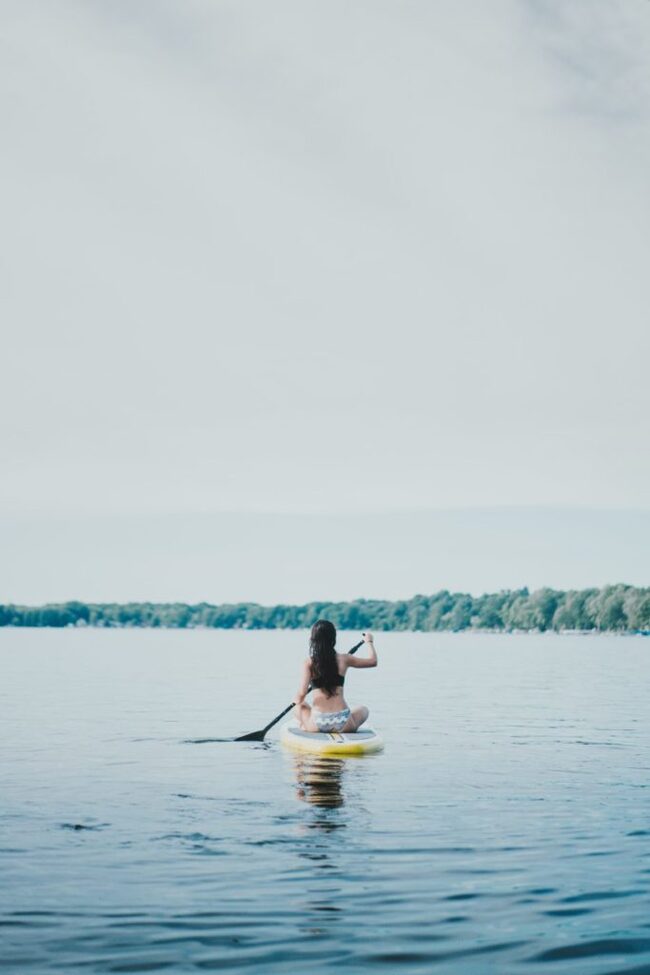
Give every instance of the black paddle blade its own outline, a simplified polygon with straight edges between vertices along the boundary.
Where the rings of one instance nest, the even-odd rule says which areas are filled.
[[[265,730],[260,730],[262,731],[257,731],[241,736],[235,738],[234,740],[235,742],[244,741],[263,741],[265,736]]]

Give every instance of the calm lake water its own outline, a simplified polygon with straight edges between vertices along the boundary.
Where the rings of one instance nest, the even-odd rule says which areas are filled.
[[[350,674],[345,688],[350,702],[369,704],[372,724],[387,738],[385,753],[361,759],[314,761],[284,753],[273,731],[267,745],[187,741],[236,735],[260,728],[292,698],[305,645],[304,633],[64,630],[0,630],[0,969],[10,972],[258,971],[262,973],[532,973],[650,973],[650,739],[648,709],[650,640],[637,638],[410,634],[377,635],[380,668]],[[340,635],[343,650],[356,641],[358,634]]]

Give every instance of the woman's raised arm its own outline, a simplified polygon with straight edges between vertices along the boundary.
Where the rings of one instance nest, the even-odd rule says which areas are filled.
[[[347,666],[355,668],[369,668],[376,667],[378,663],[377,653],[374,645],[373,634],[369,631],[364,634],[364,641],[369,652],[369,657],[363,657],[353,656],[349,654],[345,654]]]

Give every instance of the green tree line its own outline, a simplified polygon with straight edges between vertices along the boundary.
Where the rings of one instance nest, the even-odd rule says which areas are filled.
[[[0,626],[35,627],[64,627],[69,626],[258,629],[300,629],[309,627],[318,618],[329,618],[341,629],[358,630],[369,628],[388,631],[462,631],[466,630],[515,631],[547,631],[650,632],[650,589],[621,584],[576,591],[561,591],[545,588],[531,592],[526,588],[476,596],[443,590],[432,595],[417,595],[407,600],[357,600],[346,602],[314,602],[303,605],[264,606],[254,603],[221,604],[145,603],[85,603],[76,601],[36,607],[0,604]]]

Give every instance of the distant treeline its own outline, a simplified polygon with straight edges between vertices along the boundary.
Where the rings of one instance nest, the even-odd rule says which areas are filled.
[[[508,631],[581,631],[650,632],[650,589],[621,585],[577,591],[560,591],[544,588],[530,593],[527,588],[479,596],[441,591],[433,595],[418,595],[408,600],[391,601],[362,599],[349,602],[313,602],[302,606],[280,605],[268,607],[253,603],[225,604],[220,605],[169,603],[92,604],[72,602],[35,607],[0,605],[0,626],[35,627],[64,627],[68,626],[257,629],[306,629],[318,618],[329,618],[340,628],[349,630],[442,631],[485,630]]]

